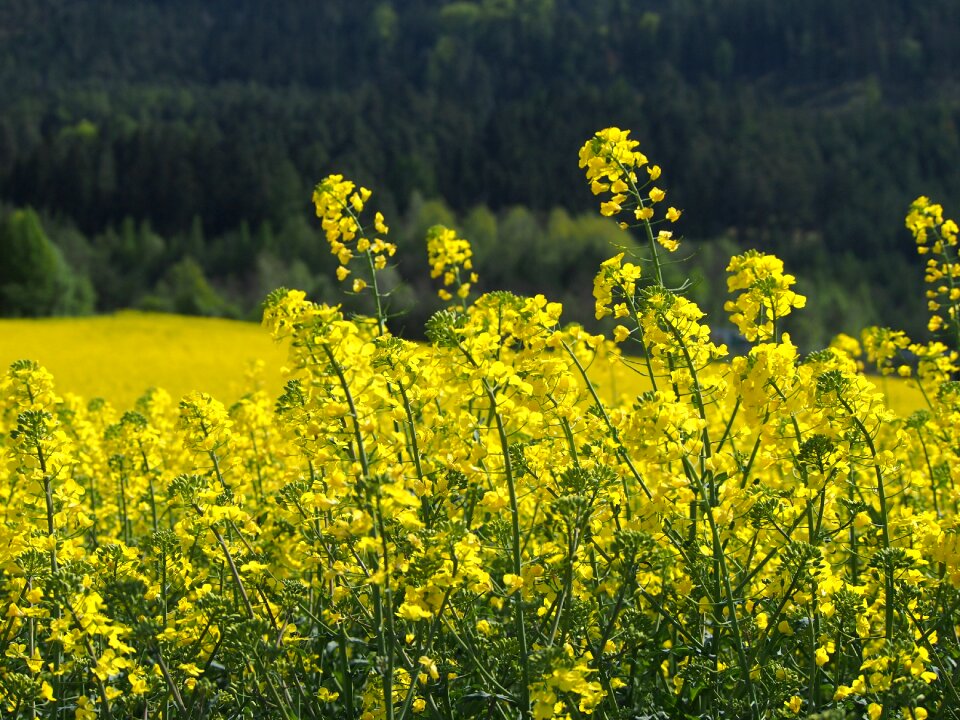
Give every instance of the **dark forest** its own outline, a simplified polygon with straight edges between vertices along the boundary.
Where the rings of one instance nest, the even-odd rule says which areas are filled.
[[[329,172],[340,172],[373,189],[405,260],[391,271],[398,330],[418,327],[435,308],[424,258],[424,230],[438,221],[453,225],[474,243],[481,284],[561,299],[569,319],[591,320],[591,274],[623,234],[600,217],[576,161],[578,147],[595,131],[610,124],[631,129],[646,154],[661,166],[670,204],[685,210],[677,229],[694,249],[700,281],[691,291],[714,314],[722,305],[722,270],[731,252],[752,246],[781,256],[811,300],[794,333],[807,347],[823,346],[831,335],[881,321],[922,337],[922,275],[902,219],[913,197],[929,194],[955,213],[960,185],[960,76],[960,5],[951,0],[715,1],[550,0],[289,2],[150,0],[5,0],[0,11],[0,313],[10,316],[106,312],[125,307],[256,319],[263,297],[277,285],[299,286],[319,300],[339,298],[331,259],[309,204],[312,185]]]

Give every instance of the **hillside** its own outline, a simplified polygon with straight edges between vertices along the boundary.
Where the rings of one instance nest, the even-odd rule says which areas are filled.
[[[502,243],[518,240],[529,248],[552,247],[558,258],[531,271],[524,253],[487,270],[508,287],[568,296],[576,269],[596,260],[605,242],[602,229],[558,234],[549,213],[559,206],[577,216],[594,208],[575,163],[577,149],[598,127],[630,127],[661,166],[672,203],[685,210],[682,233],[694,240],[760,247],[782,255],[812,295],[809,327],[797,328],[807,342],[821,345],[830,333],[875,321],[908,327],[922,306],[921,277],[902,228],[905,208],[917,194],[935,195],[948,205],[958,195],[960,7],[948,0],[786,3],[769,0],[708,1],[524,0],[305,3],[209,2],[134,0],[12,0],[0,6],[0,195],[6,209],[33,207],[72,274],[89,287],[69,309],[73,312],[133,307],[253,317],[264,294],[276,284],[301,285],[318,297],[332,297],[329,262],[307,205],[312,184],[328,172],[343,172],[378,190],[380,205],[409,245],[423,241],[416,233],[439,217]],[[399,303],[419,317],[427,312],[424,269],[408,265],[396,269]],[[568,300],[576,306],[590,299],[574,293]]]

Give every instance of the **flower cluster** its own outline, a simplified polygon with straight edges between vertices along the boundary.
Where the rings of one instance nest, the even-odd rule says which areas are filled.
[[[631,262],[622,262],[626,253],[620,253],[603,262],[594,280],[593,295],[595,299],[595,315],[598,320],[610,315],[617,319],[629,316],[631,311],[630,304],[635,303],[636,295],[638,287],[637,283],[642,273],[641,267]],[[626,335],[620,338],[618,332],[618,340],[625,339]]]
[[[945,330],[950,333],[954,342],[960,342],[960,258],[958,254],[958,233],[960,229],[954,220],[944,218],[942,205],[931,203],[928,197],[921,196],[912,203],[906,218],[906,226],[913,234],[919,254],[931,256],[927,259],[925,281],[931,286],[927,291],[928,308],[931,314],[928,326],[931,332]]]
[[[584,169],[594,195],[611,192],[611,197],[600,204],[600,214],[609,217],[615,216],[626,210],[632,210],[633,218],[646,228],[649,237],[671,252],[678,248],[679,242],[673,236],[672,231],[660,230],[654,236],[652,224],[655,214],[654,206],[665,199],[666,192],[652,183],[661,177],[661,168],[657,165],[650,165],[646,156],[637,150],[639,142],[629,138],[630,131],[613,127],[599,131],[582,146],[579,155],[579,166]],[[670,206],[662,218],[672,223],[680,218],[682,211]],[[647,175],[642,182],[638,173],[642,167]],[[621,222],[621,227],[625,229],[631,226],[629,222]]]
[[[783,262],[774,256],[752,250],[732,258],[727,268],[730,275],[727,280],[728,292],[737,294],[734,299],[726,302],[724,308],[730,314],[730,318],[747,340],[764,342],[776,338],[778,322],[791,313],[793,309],[804,308],[806,297],[791,290],[796,281],[793,275],[783,273]]]
[[[362,187],[357,188],[354,183],[334,173],[316,185],[313,196],[317,217],[322,218],[322,225],[332,254],[336,256],[340,264],[336,272],[338,279],[344,282],[351,274],[350,263],[357,256],[367,258],[370,275],[375,278],[375,271],[386,267],[387,259],[395,254],[397,246],[378,237],[369,238],[360,218],[372,193],[369,189]],[[373,223],[373,230],[381,236],[387,236],[389,230],[381,213],[376,212]],[[352,292],[360,292],[367,287],[369,281],[355,277],[352,283]]]
[[[477,283],[478,277],[473,270],[472,258],[473,254],[469,241],[459,237],[454,230],[441,225],[430,227],[427,234],[428,261],[432,278],[442,278],[443,287],[438,290],[439,297],[445,301],[450,301],[454,295],[447,289],[452,287],[460,300],[464,302],[469,295],[472,284]]]
[[[872,326],[861,330],[861,341],[862,347],[868,361],[874,365],[881,374],[886,375],[891,374],[896,369],[899,374],[904,375],[909,374],[909,366],[901,364],[895,368],[894,363],[901,359],[903,352],[912,344],[909,338],[903,331],[882,327]]]

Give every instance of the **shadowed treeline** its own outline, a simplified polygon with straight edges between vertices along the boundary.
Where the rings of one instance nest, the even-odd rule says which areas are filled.
[[[808,325],[795,330],[802,343],[822,344],[829,333],[881,320],[920,333],[910,322],[922,314],[919,271],[900,271],[911,249],[901,217],[915,194],[928,193],[949,204],[959,184],[956,79],[960,9],[946,0],[915,5],[900,1],[835,3],[575,1],[272,3],[268,12],[253,2],[15,1],[0,6],[0,196],[6,236],[17,222],[13,209],[32,207],[59,261],[45,257],[72,276],[55,290],[57,300],[0,300],[4,315],[99,311],[131,306],[203,314],[254,316],[265,293],[279,284],[310,288],[317,299],[333,299],[328,260],[307,206],[313,183],[329,171],[345,172],[380,191],[375,201],[412,244],[434,215],[446,215],[478,244],[497,242],[495,261],[482,274],[515,289],[568,298],[573,318],[590,298],[570,294],[606,246],[605,230],[575,218],[593,204],[570,158],[598,125],[633,127],[645,153],[662,165],[670,202],[686,211],[678,229],[690,239],[764,248],[781,254],[811,298]],[[405,326],[418,327],[427,313],[424,271],[408,259],[396,272],[395,308],[419,308]],[[35,268],[16,266],[0,282],[22,287]],[[568,207],[572,220],[552,211]]]

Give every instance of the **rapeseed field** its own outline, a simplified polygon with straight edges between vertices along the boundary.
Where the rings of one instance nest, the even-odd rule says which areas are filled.
[[[254,380],[275,393],[282,385],[285,354],[257,324],[230,320],[129,312],[86,318],[50,318],[39,320],[0,320],[0,366],[5,368],[18,359],[31,358],[46,367],[57,378],[58,391],[74,393],[88,399],[103,397],[120,410],[131,409],[137,399],[150,387],[161,387],[176,398],[196,389],[202,389],[224,402],[233,402],[248,391],[251,371]]]
[[[626,131],[608,127],[586,140],[579,161],[603,214],[637,237],[600,265],[593,286],[596,317],[611,324],[601,335],[564,323],[558,302],[501,291],[475,294],[481,281],[468,240],[449,227],[429,231],[424,254],[446,306],[425,324],[426,344],[389,334],[390,299],[379,278],[396,254],[385,217],[372,207],[372,192],[337,174],[323,179],[313,192],[317,215],[347,291],[371,295],[376,315],[352,318],[293,289],[279,288],[265,300],[264,331],[285,350],[280,378],[231,388],[249,349],[233,349],[224,402],[202,388],[178,397],[156,389],[121,407],[64,393],[55,376],[34,360],[16,360],[0,381],[0,424],[4,474],[0,489],[0,708],[14,718],[518,718],[529,720],[588,718],[952,718],[960,707],[960,456],[958,228],[935,202],[918,197],[905,221],[926,264],[932,342],[914,342],[896,329],[877,327],[801,356],[781,323],[807,303],[779,258],[752,250],[730,259],[726,311],[750,349],[737,357],[716,340],[698,306],[662,280],[664,259],[679,248],[682,210],[668,205],[663,175]],[[920,407],[900,414],[880,390],[887,377],[916,386]],[[117,371],[107,358],[87,366],[108,387]],[[203,353],[222,354],[209,324]]]
[[[19,359],[32,358],[54,375],[59,393],[70,392],[86,399],[103,398],[119,410],[130,409],[143,393],[153,387],[162,388],[176,399],[198,388],[226,403],[235,402],[253,386],[278,393],[285,381],[286,349],[274,342],[258,324],[228,320],[125,311],[114,315],[85,318],[0,319],[0,367],[6,368]],[[603,398],[623,403],[651,387],[633,368],[636,360],[615,356],[593,368],[593,377]],[[882,377],[877,381],[892,409],[904,416],[922,406],[922,397],[916,388],[896,377]]]

